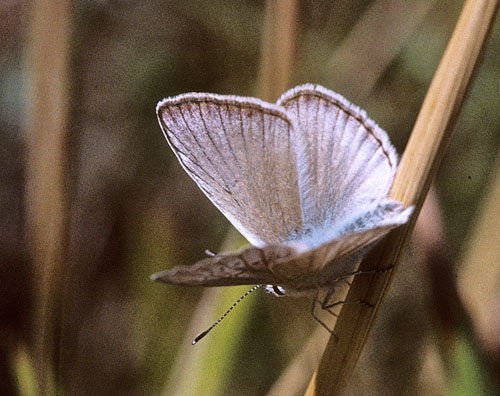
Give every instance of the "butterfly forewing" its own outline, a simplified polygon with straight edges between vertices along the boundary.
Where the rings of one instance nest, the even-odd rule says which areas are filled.
[[[157,108],[158,117],[166,138],[187,172],[218,208],[251,243],[257,246],[272,243],[279,243],[292,238],[303,229],[303,219],[295,154],[291,139],[292,127],[290,121],[282,108],[251,98],[202,94],[187,94],[161,101]]]
[[[295,126],[297,135],[301,135],[301,142],[298,147],[299,153],[300,188],[302,192],[305,222],[314,226],[327,227],[334,222],[340,221],[358,207],[385,197],[392,183],[397,163],[397,156],[385,133],[361,110],[348,102],[345,98],[325,88],[308,84],[292,89],[284,94],[277,103],[284,107]]]

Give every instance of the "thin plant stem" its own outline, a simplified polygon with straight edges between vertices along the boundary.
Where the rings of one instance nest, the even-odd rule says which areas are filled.
[[[55,319],[59,309],[62,271],[64,265],[67,231],[67,133],[69,114],[69,91],[68,87],[69,71],[70,2],[63,0],[56,0],[48,2],[37,0],[31,4],[30,30],[27,61],[30,74],[30,89],[28,113],[27,190],[26,196],[27,216],[27,224],[34,269],[34,287],[36,299],[35,318],[35,357],[39,383],[39,391],[41,395],[51,394],[54,390],[51,383],[53,371]]]
[[[262,36],[263,41],[258,82],[258,97],[268,101],[275,101],[285,90],[289,88],[293,77],[296,46],[297,26],[297,13],[298,5],[296,0],[289,1],[269,0],[266,3],[266,12],[263,35]]]
[[[305,394],[311,396],[342,395],[353,372],[380,306],[397,267],[399,255],[407,241],[438,166],[447,146],[479,61],[494,22],[499,3],[499,0],[467,0],[450,41],[437,70],[423,104],[399,167],[390,193],[391,197],[402,202],[407,206],[415,205],[415,212],[408,224],[392,232],[387,239],[366,257],[361,264],[360,269],[387,268],[394,264],[392,270],[355,278],[346,299],[353,301],[360,300],[374,304],[373,308],[358,304],[344,305],[334,329],[336,336],[330,338],[318,368],[313,377]]]

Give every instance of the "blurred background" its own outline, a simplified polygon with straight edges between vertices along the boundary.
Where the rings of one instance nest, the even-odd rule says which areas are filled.
[[[308,299],[277,299],[259,291],[250,296],[208,337],[192,348],[191,339],[217,319],[248,287],[207,290],[154,284],[149,275],[176,265],[188,265],[204,257],[205,248],[215,252],[239,247],[245,243],[181,168],[163,137],[155,116],[156,102],[165,97],[191,91],[258,96],[273,102],[286,89],[305,82],[318,83],[336,91],[363,108],[389,135],[401,154],[433,75],[463,5],[463,1],[407,0],[270,1],[258,0],[137,1],[132,0],[5,0],[0,3],[1,34],[0,57],[0,332],[0,395],[291,395],[303,393],[329,336],[310,316]],[[470,93],[407,252],[366,347],[348,393],[354,395],[486,395],[498,393],[500,365],[500,27],[496,23]]]

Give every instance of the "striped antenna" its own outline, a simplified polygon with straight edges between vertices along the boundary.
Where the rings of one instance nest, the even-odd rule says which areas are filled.
[[[196,344],[198,342],[204,337],[217,325],[231,312],[236,305],[251,293],[259,288],[263,286],[264,285],[256,285],[246,292],[236,301],[234,303],[220,318],[207,329],[195,337],[193,341],[192,340],[192,345]]]

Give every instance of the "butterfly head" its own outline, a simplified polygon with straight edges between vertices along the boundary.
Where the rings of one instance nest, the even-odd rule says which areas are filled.
[[[277,297],[281,297],[286,295],[287,294],[287,290],[280,286],[276,285],[265,285],[265,291],[268,293],[273,295]]]

